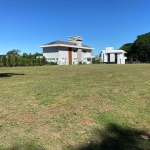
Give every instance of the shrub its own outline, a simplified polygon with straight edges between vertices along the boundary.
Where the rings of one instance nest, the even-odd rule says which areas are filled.
[[[58,65],[57,62],[47,62],[48,65]]]
[[[83,63],[80,61],[79,60],[78,65],[81,65]]]
[[[101,62],[100,58],[97,59],[93,58],[92,60],[92,64],[100,64]]]

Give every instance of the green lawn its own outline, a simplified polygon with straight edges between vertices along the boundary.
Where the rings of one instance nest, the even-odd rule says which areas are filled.
[[[136,149],[143,147],[144,150],[148,150],[150,146],[150,141],[140,137],[141,132],[150,132],[150,64],[140,64],[138,65],[87,65],[65,66],[52,66],[30,67],[12,67],[0,68],[0,145],[0,149],[14,150],[12,146],[26,145],[27,141],[33,141],[31,144],[35,145],[35,150],[39,149],[50,150],[58,150],[78,148],[79,149],[88,149],[87,145],[94,147],[108,141],[109,137],[113,137],[115,140],[122,139],[116,142],[125,143],[124,148],[117,148],[123,150],[128,146],[126,149],[132,149],[132,145],[137,146]],[[130,141],[128,137],[133,137]],[[134,139],[133,143],[129,142]],[[19,150],[23,149],[15,148]]]

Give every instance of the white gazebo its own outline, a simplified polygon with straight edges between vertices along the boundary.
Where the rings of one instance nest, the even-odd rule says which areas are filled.
[[[125,60],[127,59],[125,56],[125,54],[126,52],[122,50],[114,50],[114,48],[112,47],[106,47],[106,49],[104,50],[102,50],[101,54],[101,58],[102,62],[107,63],[121,64],[125,64]]]

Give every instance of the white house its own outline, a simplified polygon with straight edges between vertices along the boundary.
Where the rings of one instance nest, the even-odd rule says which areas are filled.
[[[84,63],[85,62],[87,64],[91,64],[92,62],[92,58],[95,56],[92,56],[92,50],[95,49],[86,45],[82,44],[82,37],[78,36],[71,36],[68,38],[68,42],[56,40],[56,41],[45,44],[39,47],[43,48],[43,56],[48,60],[46,61],[53,62],[57,62],[57,64],[62,65],[67,65],[78,64],[80,62]]]
[[[101,54],[101,58],[102,62],[107,63],[123,64],[125,64],[125,60],[127,59],[125,56],[125,54],[126,52],[122,50],[114,50],[114,48],[112,47],[106,47],[106,49],[104,50],[102,50]]]

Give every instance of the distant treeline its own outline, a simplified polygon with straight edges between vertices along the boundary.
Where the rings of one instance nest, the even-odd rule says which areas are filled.
[[[45,58],[44,56],[43,58],[43,55],[39,53],[32,54],[30,53],[31,54],[23,53],[22,55],[18,54],[20,53],[20,50],[12,49],[14,50],[8,51],[5,55],[1,55],[0,58],[0,66],[3,67],[8,67],[23,66],[40,66],[46,64],[47,62]]]

